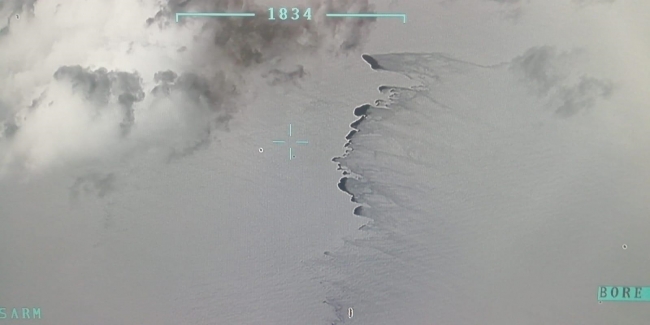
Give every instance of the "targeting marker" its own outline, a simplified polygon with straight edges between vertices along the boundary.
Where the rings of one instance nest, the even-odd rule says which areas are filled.
[[[187,12],[183,12],[179,13],[175,13],[175,19],[178,24],[180,18],[183,17],[255,17],[256,13],[220,13],[212,12],[214,13],[209,13],[193,12],[195,13]]]
[[[405,24],[408,16],[404,13],[326,13],[325,16],[329,18],[401,18]],[[257,15],[251,12],[249,13],[197,12],[180,12],[175,14],[175,19],[178,24],[181,17],[254,17]],[[289,12],[289,8],[280,8],[278,19],[283,20],[293,20],[293,21],[301,19],[311,20],[311,8],[307,8],[302,15],[300,8],[290,8],[292,12]],[[274,8],[269,8],[269,20],[276,20],[274,12]]]
[[[338,18],[402,18],[404,25],[407,19],[407,15],[402,13],[386,13],[382,14],[378,13],[328,13],[325,17]]]
[[[294,151],[290,144],[289,145],[289,160],[292,160],[296,158]],[[298,140],[294,143],[297,144],[304,145],[309,144],[309,141],[305,140]],[[282,145],[287,143],[287,141],[283,140],[274,140],[272,141],[274,144],[278,144]],[[293,137],[293,131],[292,124],[289,124],[288,133],[289,137]]]

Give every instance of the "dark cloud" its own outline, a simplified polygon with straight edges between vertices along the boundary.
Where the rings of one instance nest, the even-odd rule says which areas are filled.
[[[0,126],[0,138],[10,139],[11,138],[15,135],[19,128],[18,127],[13,121],[4,121]]]
[[[226,77],[224,73],[217,73],[210,77],[199,75],[195,73],[183,73],[179,76],[173,71],[168,70],[159,72],[154,75],[154,81],[158,84],[152,89],[152,94],[158,98],[177,95],[181,96],[186,103],[187,107],[194,110],[199,113],[214,113],[214,122],[219,121],[223,124],[230,116],[230,109],[224,104],[228,103],[240,93],[235,83]]]
[[[170,70],[166,70],[168,71],[163,71],[157,72],[154,76],[154,81],[157,83],[163,82],[166,83],[173,83],[176,79],[178,76],[176,73]]]
[[[172,148],[167,158],[167,162],[185,157],[190,155],[199,150],[207,149],[211,142],[211,138],[212,130],[210,127],[204,127],[202,131],[203,132],[199,132],[198,136],[186,143],[182,146],[177,148]],[[226,120],[217,119],[217,122],[222,123],[226,123]]]
[[[116,178],[113,173],[109,173],[105,174],[101,173],[91,173],[84,176],[77,177],[70,189],[70,193],[72,200],[76,199],[81,195],[93,195],[102,198],[114,191],[115,187]]]
[[[35,109],[40,105],[41,105],[45,98],[46,98],[47,93],[45,90],[43,93],[42,91],[39,97],[33,99],[31,103],[28,107],[30,110],[34,110]]]
[[[158,84],[152,91],[152,95],[158,99],[173,98],[180,98],[188,110],[187,114],[195,117],[197,124],[193,125],[193,136],[180,146],[172,148],[169,159],[179,158],[191,154],[197,150],[207,148],[211,141],[211,137],[214,129],[227,129],[227,123],[231,118],[233,109],[232,101],[239,94],[237,86],[222,73],[218,73],[209,78],[192,73],[183,73],[179,76],[175,72],[169,70],[156,73],[153,80]]]
[[[302,65],[298,65],[295,69],[291,70],[285,71],[278,69],[272,69],[267,73],[262,76],[268,80],[269,85],[275,85],[283,83],[293,82],[294,84],[298,80],[304,77],[306,73],[304,68]]]
[[[0,120],[2,120],[6,119],[10,111],[9,109],[9,105],[0,99]]]
[[[548,46],[535,47],[528,50],[522,55],[514,59],[511,64],[511,70],[532,84],[534,88],[538,91],[540,95],[546,95],[563,77],[560,72],[556,69],[554,65],[558,57],[555,48]]]
[[[133,107],[134,103],[144,100],[144,93],[142,87],[142,80],[137,72],[132,73],[117,71],[109,71],[104,68],[92,70],[78,66],[65,66],[58,69],[54,74],[54,78],[59,81],[67,81],[71,82],[73,90],[80,92],[83,97],[99,107],[105,106],[114,99],[119,104],[123,111],[123,120],[121,125],[124,135],[128,133],[134,123],[134,116]]]
[[[166,70],[168,71],[163,71],[155,73],[154,80],[157,85],[151,92],[155,95],[169,95],[171,91],[171,87],[174,83],[178,76],[176,73],[170,70]]]
[[[558,53],[555,48],[548,46],[530,48],[522,55],[512,60],[509,68],[540,97],[547,97],[549,102],[553,106],[557,106],[556,113],[561,116],[568,117],[582,110],[593,107],[598,100],[609,97],[614,89],[611,81],[584,75],[577,78],[572,77],[579,68],[573,67],[580,52],[566,52]]]
[[[592,77],[582,77],[577,85],[570,87],[562,87],[559,92],[559,97],[563,102],[559,108],[556,111],[559,115],[568,117],[577,113],[582,110],[591,108],[595,105],[597,100],[603,98],[608,98],[611,94],[613,90],[613,85],[611,81],[600,80]]]
[[[195,18],[182,18],[179,23],[175,23],[175,12],[255,12],[257,16],[253,18],[236,18],[202,19],[203,29],[212,31],[215,45],[230,57],[235,64],[246,67],[299,51],[313,51],[327,45],[334,45],[337,51],[344,52],[358,49],[364,42],[369,32],[369,26],[375,19],[354,20],[344,19],[329,19],[322,17],[327,12],[373,12],[373,6],[366,0],[346,1],[348,0],[313,1],[307,6],[301,6],[301,12],[310,7],[312,13],[312,21],[303,18],[293,21],[267,20],[268,9],[248,1],[236,0],[210,1],[204,0],[170,0],[151,18],[147,19],[147,25],[156,25],[160,28],[182,25]]]

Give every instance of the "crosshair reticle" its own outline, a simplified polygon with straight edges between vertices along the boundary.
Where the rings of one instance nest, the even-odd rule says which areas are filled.
[[[309,143],[307,140],[297,140],[294,142],[289,142],[289,160],[292,160],[297,157],[294,154],[292,146],[291,148],[291,143],[294,143],[300,145],[305,145]],[[273,143],[277,144],[282,145],[287,143],[287,141],[283,140],[273,140]],[[288,131],[289,137],[292,137],[292,124],[289,124],[289,129]]]

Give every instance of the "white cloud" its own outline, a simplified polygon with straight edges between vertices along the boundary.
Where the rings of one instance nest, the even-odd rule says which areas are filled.
[[[39,1],[34,3],[15,0],[0,8],[0,14],[8,19],[0,40],[0,121],[3,128],[0,137],[0,168],[5,172],[12,170],[41,171],[53,166],[80,163],[158,147],[171,153],[188,152],[198,144],[209,142],[212,130],[230,120],[239,92],[255,83],[245,81],[251,72],[279,71],[274,64],[301,51],[313,52],[319,49],[341,52],[358,48],[368,32],[368,22],[352,23],[348,20],[324,20],[319,16],[311,22],[299,21],[292,24],[270,22],[262,17],[251,19],[186,19],[178,24],[174,20],[174,12],[194,9],[212,11],[236,7],[266,13],[266,9],[250,2],[232,1],[192,1],[180,3],[176,1]],[[314,3],[313,10],[362,11],[370,8],[367,0]],[[162,71],[173,71],[179,78],[170,82],[155,80],[155,74]],[[144,97],[133,95],[134,82]],[[169,90],[151,94],[158,86]],[[291,78],[301,78],[306,74],[298,74]],[[249,68],[261,65],[257,71]]]

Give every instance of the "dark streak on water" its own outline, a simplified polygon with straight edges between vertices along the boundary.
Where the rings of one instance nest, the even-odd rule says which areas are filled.
[[[391,86],[380,86],[379,89],[380,93],[382,93],[386,91],[392,91],[397,87]]]
[[[365,104],[365,105],[355,108],[354,113],[355,116],[362,117],[366,117],[364,116],[368,113],[366,112],[372,107],[368,104]],[[381,90],[381,88],[384,86],[380,87],[380,92]],[[355,123],[357,123],[356,121]]]
[[[345,151],[342,156],[333,158],[332,161],[337,163],[337,170],[341,170],[343,176],[339,181],[337,185],[340,190],[348,194],[351,198],[351,202],[359,203],[356,196],[354,195],[349,187],[355,182],[359,182],[360,176],[354,174],[348,169],[341,165],[340,160],[348,156],[352,150],[351,146],[353,138],[359,133],[359,128],[362,123],[368,116],[369,110],[375,106],[369,104],[364,104],[353,109],[354,115],[359,118],[350,124],[351,129],[345,138],[346,142],[344,146]],[[335,297],[328,297],[323,303],[327,304],[333,307],[337,319],[330,324],[335,325],[345,322],[347,315],[344,315],[344,309]],[[383,69],[376,60],[368,55],[363,55],[362,58],[370,65],[372,69],[377,70]],[[359,205],[353,209],[353,214],[357,216],[363,216],[366,207]],[[358,228],[361,232],[367,230],[367,224]],[[380,86],[379,91],[381,93],[385,86]],[[325,252],[325,255],[331,256],[331,252]]]
[[[364,104],[353,109],[354,115],[359,118],[349,125],[352,128],[345,138],[347,140],[344,146],[346,148],[346,152],[340,157],[333,158],[332,161],[337,163],[337,170],[343,171],[343,176],[338,183],[338,188],[342,191],[351,196],[351,202],[359,203],[358,202],[354,194],[349,190],[347,185],[351,182],[357,181],[358,177],[353,176],[351,172],[345,168],[342,167],[339,161],[347,156],[352,150],[350,147],[354,137],[359,131],[359,127],[363,121],[368,117],[368,112],[373,106],[369,104]],[[358,206],[353,211],[354,215],[362,216],[363,206]],[[377,62],[369,56],[365,55],[363,56],[366,61],[370,60],[373,62]],[[385,86],[380,86],[379,90],[381,93],[383,89],[390,88]]]
[[[347,189],[346,185],[349,180],[350,182],[350,177],[345,177],[341,178],[338,184],[338,188],[342,191],[346,193],[351,196],[351,202],[353,202],[357,203],[355,196]]]
[[[349,125],[352,129],[345,138],[347,140],[344,146],[346,148],[346,152],[340,157],[336,157],[331,160],[337,163],[337,170],[342,170],[344,177],[341,178],[338,183],[338,188],[342,191],[346,193],[351,196],[351,202],[358,203],[355,196],[347,187],[348,182],[357,180],[351,175],[350,171],[343,168],[339,162],[339,160],[346,157],[352,149],[350,149],[351,142],[355,134],[357,134],[359,130],[358,127],[366,118],[368,110],[372,107],[370,104],[364,104],[354,109],[354,115],[360,117]],[[360,206],[354,209],[354,215],[361,215],[356,213],[360,210]]]
[[[362,59],[368,63],[374,71],[375,70],[381,70],[384,68],[382,67],[381,67],[375,59],[368,55],[364,54],[363,56],[362,54]]]
[[[354,177],[349,170],[347,170],[339,164],[340,159],[344,158],[353,150],[350,148],[353,137],[359,132],[359,127],[363,121],[367,118],[368,112],[373,106],[369,104],[363,104],[363,105],[356,107],[352,113],[359,118],[349,125],[353,129],[345,136],[346,142],[343,148],[346,148],[346,152],[340,157],[333,158],[332,161],[338,163],[337,170],[342,170],[344,176],[339,180],[338,187],[340,190],[351,196],[351,202],[359,203],[354,195],[346,186],[350,181],[357,181],[358,177]],[[375,70],[379,70],[383,69],[374,58],[365,54],[361,58],[365,61]],[[353,210],[355,215],[361,216],[362,206],[358,206]],[[383,86],[379,86],[379,92],[381,93],[386,89],[391,87]]]
[[[346,140],[350,140],[357,132],[356,130],[351,130],[346,137]]]

